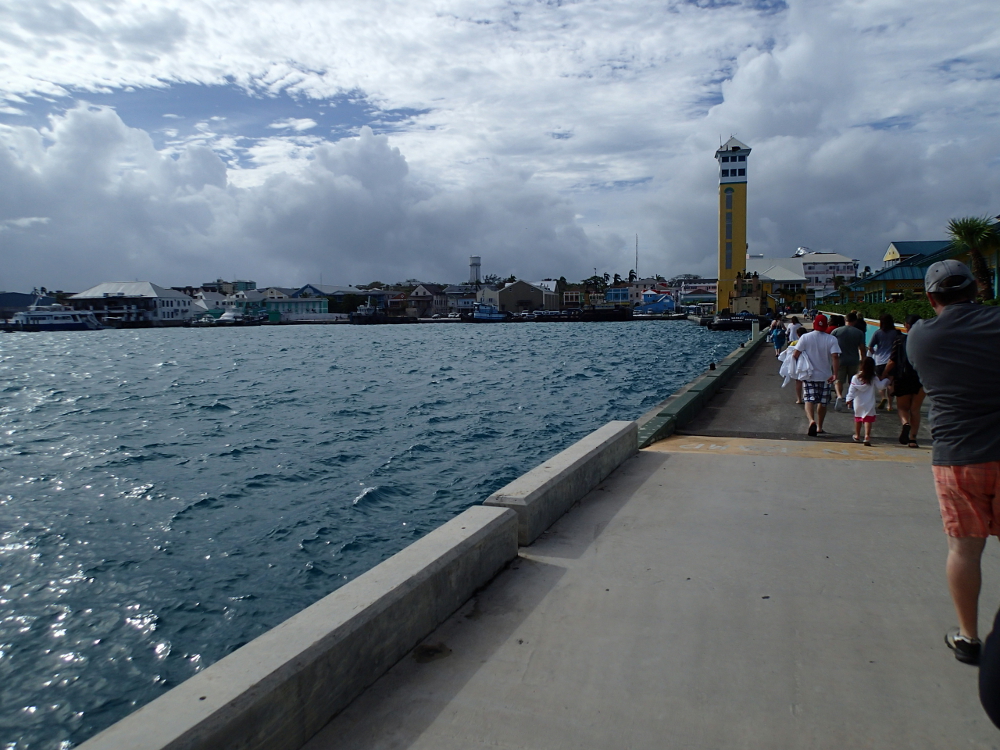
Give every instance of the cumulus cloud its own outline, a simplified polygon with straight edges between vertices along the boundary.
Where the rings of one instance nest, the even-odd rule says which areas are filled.
[[[4,233],[25,265],[8,265],[8,286],[47,283],[54,267],[102,280],[102,253],[131,274],[171,281],[192,270],[294,283],[319,273],[345,282],[390,275],[461,279],[466,255],[476,253],[503,274],[587,276],[595,267],[624,273],[631,265],[633,233],[640,234],[640,272],[714,272],[717,180],[712,151],[733,132],[750,145],[750,251],[787,255],[798,245],[839,251],[875,266],[889,240],[940,238],[950,215],[996,213],[1000,181],[1000,39],[985,19],[994,11],[986,0],[946,5],[930,0],[688,2],[470,2],[364,4],[293,0],[191,2],[14,0],[0,7],[0,98],[18,112],[41,96],[189,83],[235,83],[262,97],[282,92],[303,103],[348,94],[382,110],[413,110],[385,139],[351,125],[348,139],[328,144],[327,116],[281,116],[267,138],[242,134],[238,120],[198,120],[192,132],[156,149],[146,133],[128,128],[110,111],[79,107],[39,128],[7,120],[0,189],[14,202],[0,207],[7,217],[46,216],[51,222]],[[64,265],[30,265],[41,251],[77,259]],[[74,169],[95,183],[70,179]]]
[[[12,233],[5,240],[5,274],[18,273],[0,280],[3,286],[25,285],[27,279],[45,279],[58,288],[81,288],[101,280],[143,278],[174,285],[200,282],[221,275],[253,276],[263,283],[294,285],[323,276],[358,283],[380,276],[450,279],[462,274],[471,253],[508,261],[499,271],[545,275],[585,258],[599,257],[603,250],[575,226],[569,202],[534,189],[524,179],[502,178],[470,190],[447,192],[413,178],[404,156],[383,137],[364,127],[359,137],[316,146],[298,174],[273,174],[263,184],[247,188],[231,185],[223,160],[207,146],[190,145],[175,159],[158,152],[145,132],[127,127],[112,109],[82,105],[55,119],[44,133],[25,127],[4,129],[0,134],[8,146],[0,151],[1,223],[32,230]],[[45,207],[46,220],[23,218],[28,207]]]

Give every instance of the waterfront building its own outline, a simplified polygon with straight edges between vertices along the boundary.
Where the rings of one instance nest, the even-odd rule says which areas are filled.
[[[317,316],[328,316],[330,302],[329,298],[320,296],[311,297],[292,297],[280,299],[264,299],[265,308],[271,321],[282,320],[323,319]]]
[[[800,247],[793,256],[787,257],[765,257],[761,255],[747,255],[746,274],[757,274],[764,280],[765,292],[774,296],[775,290],[784,289],[789,293],[777,297],[801,299],[802,305],[811,306],[814,301],[839,293],[840,287],[852,283],[857,277],[858,260],[833,252],[815,252]]]
[[[606,289],[604,297],[604,302],[618,306],[631,306],[631,289],[627,286],[617,286]]]
[[[883,258],[884,268],[879,271],[860,278],[849,285],[850,300],[878,303],[892,301],[907,296],[921,296],[924,291],[924,277],[926,270],[932,263],[949,258],[957,258],[971,267],[971,260],[966,253],[958,251],[949,240],[933,241],[896,241],[890,243]],[[993,267],[996,277],[996,264],[994,260]]]
[[[430,317],[435,314],[444,315],[448,313],[448,299],[444,292],[444,287],[436,284],[423,283],[418,285],[411,291],[408,301],[408,315],[415,317]]]
[[[736,279],[746,275],[747,178],[748,158],[751,151],[750,147],[732,137],[715,152],[719,168],[718,281],[716,307],[719,311],[733,308],[732,299],[737,296]]]
[[[478,289],[476,284],[463,284],[459,285],[449,285],[442,291],[447,300],[447,310],[449,313],[456,312],[463,314],[471,314],[473,311],[473,307],[477,300]]]
[[[222,294],[226,296],[231,295],[238,291],[247,291],[256,289],[256,282],[251,280],[246,280],[226,281],[220,278],[213,282],[207,282],[202,284],[200,290],[214,292]]]
[[[536,310],[559,310],[559,297],[557,293],[521,280],[517,280],[506,285],[498,292],[500,312],[532,312]]]
[[[176,326],[183,325],[190,321],[195,311],[194,300],[180,292],[162,287],[147,281],[133,282],[104,282],[83,292],[71,296],[68,301],[74,309],[92,311],[102,324],[130,327],[159,326]]]
[[[478,303],[490,305],[499,308],[499,291],[496,287],[489,285],[481,287],[476,296],[476,300]]]

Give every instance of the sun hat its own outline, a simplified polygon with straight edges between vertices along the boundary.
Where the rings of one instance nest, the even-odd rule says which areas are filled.
[[[947,259],[933,264],[928,268],[925,277],[925,291],[931,293],[951,292],[963,290],[976,283],[975,277],[966,265],[954,259]]]

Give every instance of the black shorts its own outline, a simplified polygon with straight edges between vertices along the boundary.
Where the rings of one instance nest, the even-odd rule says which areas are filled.
[[[895,396],[911,396],[916,394],[921,390],[922,386],[917,376],[894,380],[893,391]]]

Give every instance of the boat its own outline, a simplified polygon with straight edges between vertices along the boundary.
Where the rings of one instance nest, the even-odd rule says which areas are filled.
[[[12,318],[3,326],[3,330],[17,332],[62,331],[85,330],[101,330],[103,327],[92,311],[73,310],[60,304],[40,305],[36,301],[27,311],[16,312]]]
[[[350,314],[349,319],[351,324],[359,325],[381,324],[387,322],[388,316],[372,303],[372,298],[368,297],[366,303],[359,306],[356,311]]]
[[[216,325],[216,318],[210,314],[207,313],[191,321],[189,325],[192,327],[210,327]]]
[[[476,303],[473,307],[472,321],[477,323],[494,322],[503,322],[507,320],[507,314],[501,311],[494,305],[483,303]]]

